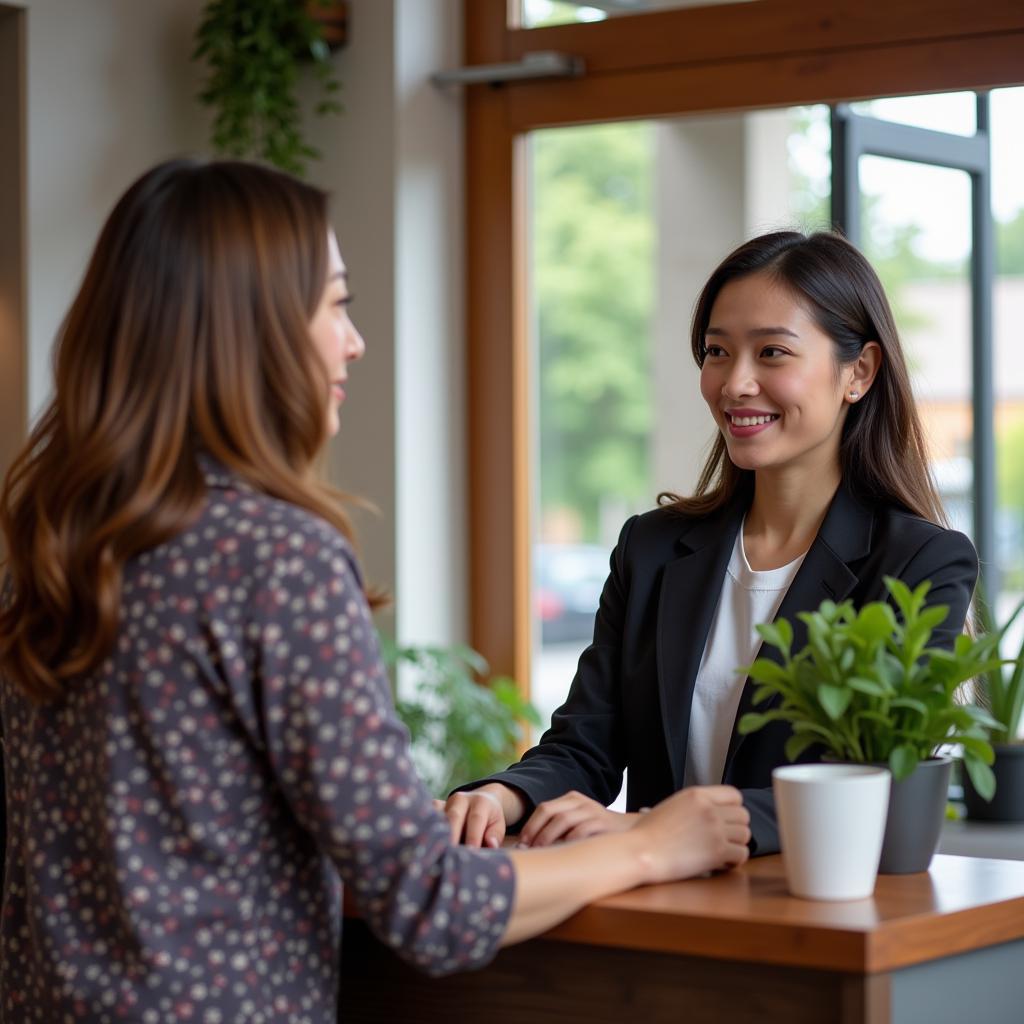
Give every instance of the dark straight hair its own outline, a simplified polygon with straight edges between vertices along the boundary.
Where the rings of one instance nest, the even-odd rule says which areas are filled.
[[[892,312],[877,274],[857,248],[839,234],[823,232],[806,236],[798,232],[786,231],[766,234],[748,241],[730,253],[714,271],[697,299],[691,327],[691,349],[697,365],[702,368],[706,354],[706,332],[714,303],[726,283],[754,274],[766,274],[786,287],[801,301],[820,329],[833,340],[837,367],[855,362],[867,341],[877,341],[882,352],[881,364],[872,388],[848,410],[840,445],[841,477],[854,494],[869,503],[889,503],[943,526],[948,523],[929,470],[924,433],[912,393],[910,379]],[[667,491],[659,495],[659,502],[691,515],[705,515],[721,509],[742,491],[753,491],[753,471],[740,469],[730,460],[724,439],[719,432],[701,472],[694,495],[686,498]]]

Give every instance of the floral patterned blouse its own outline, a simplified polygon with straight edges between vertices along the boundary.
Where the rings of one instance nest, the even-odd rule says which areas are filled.
[[[511,911],[515,879],[507,854],[451,846],[448,827],[410,765],[405,728],[397,721],[351,549],[333,528],[305,511],[257,492],[214,463],[204,461],[209,499],[193,527],[126,565],[118,642],[100,669],[57,704],[36,709],[0,679],[8,818],[0,945],[0,1019],[6,1024],[37,1022],[248,1024],[332,1024],[336,1020],[342,881],[376,934],[409,961],[434,974],[480,965],[493,957]]]

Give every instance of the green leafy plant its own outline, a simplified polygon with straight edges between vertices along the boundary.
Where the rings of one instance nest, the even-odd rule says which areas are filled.
[[[975,680],[975,693],[978,700],[990,713],[995,723],[989,730],[990,739],[997,743],[1008,744],[1018,742],[1024,711],[1024,638],[1016,659],[1004,661],[979,674]],[[997,644],[1001,644],[1004,636],[1024,609],[1024,601],[1020,602],[1012,614],[1002,626],[997,628],[989,604],[983,600],[978,602],[979,615],[984,631],[997,637]]]
[[[381,636],[382,655],[390,671],[397,713],[410,731],[413,760],[432,793],[441,798],[457,785],[495,773],[517,759],[517,746],[525,735],[524,724],[541,725],[540,717],[535,707],[523,697],[514,681],[507,677],[488,678],[489,668],[485,660],[469,647],[401,646],[388,637]]]
[[[342,112],[337,97],[340,85],[334,76],[321,28],[301,0],[208,0],[195,35],[194,60],[205,60],[210,72],[199,98],[201,102],[215,111],[212,133],[213,148],[222,155],[243,158],[260,158],[290,173],[303,174],[307,160],[320,158],[319,152],[304,140],[296,90],[304,68],[308,68],[319,84],[320,98],[314,110],[319,115]],[[328,0],[317,0],[324,7]]]
[[[739,724],[740,734],[752,733],[772,721],[790,722],[793,732],[784,750],[791,761],[818,743],[831,758],[857,762],[887,762],[895,780],[904,779],[943,744],[961,744],[966,768],[977,791],[988,800],[994,792],[993,751],[986,733],[997,723],[985,709],[959,700],[961,684],[999,666],[998,634],[958,635],[952,651],[928,646],[933,630],[948,616],[948,606],[923,607],[931,583],[924,582],[912,592],[903,582],[886,576],[885,582],[900,615],[887,602],[871,602],[856,611],[851,602],[823,602],[817,611],[798,614],[809,634],[805,648],[792,654],[793,629],[787,620],[756,627],[764,640],[782,653],[782,664],[760,657],[745,671],[759,684],[754,694],[755,706],[780,696],[779,707],[744,715]]]

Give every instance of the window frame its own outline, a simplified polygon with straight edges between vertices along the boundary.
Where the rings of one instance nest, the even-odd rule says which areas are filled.
[[[973,541],[979,556],[982,591],[994,597],[1000,593],[995,547],[996,517],[996,478],[994,408],[993,295],[995,272],[995,248],[991,193],[991,151],[989,93],[980,91],[976,95],[976,129],[974,135],[961,135],[897,123],[855,112],[845,103],[832,107],[832,220],[854,244],[861,245],[859,161],[865,155],[964,171],[970,176],[972,232],[969,280],[971,289],[972,457]]]

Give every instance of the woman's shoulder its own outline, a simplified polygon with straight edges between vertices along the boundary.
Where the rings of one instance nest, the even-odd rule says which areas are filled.
[[[872,510],[872,524],[869,543],[862,553],[883,572],[898,576],[908,582],[954,575],[973,585],[978,573],[978,555],[970,538],[960,530],[937,523],[893,504],[879,503]]]
[[[661,504],[635,516],[634,520],[641,529],[652,534],[678,536],[685,533],[695,525],[721,518],[721,512],[706,514],[697,514],[684,511],[675,504]]]
[[[667,559],[678,553],[688,535],[699,528],[703,532],[716,529],[720,523],[723,529],[729,516],[722,511],[701,515],[686,512],[673,505],[661,505],[630,517],[623,526],[618,546],[621,551],[628,551],[631,557]]]
[[[881,534],[889,540],[920,548],[926,544],[938,547],[961,548],[969,548],[973,551],[973,544],[967,535],[954,527],[939,524],[916,514],[900,506],[889,504],[881,504],[874,509],[875,519]]]

